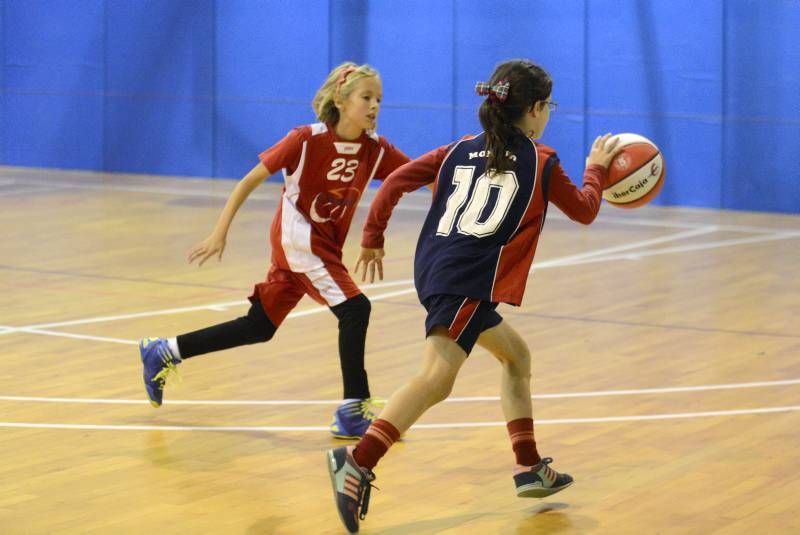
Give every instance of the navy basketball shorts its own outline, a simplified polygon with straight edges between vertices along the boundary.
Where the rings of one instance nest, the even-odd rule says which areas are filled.
[[[429,297],[422,302],[428,313],[426,320],[426,336],[430,335],[431,330],[436,326],[445,326],[448,330],[448,335],[469,355],[477,340],[482,332],[501,323],[502,318],[496,311],[497,303],[488,302],[456,295],[438,294]]]

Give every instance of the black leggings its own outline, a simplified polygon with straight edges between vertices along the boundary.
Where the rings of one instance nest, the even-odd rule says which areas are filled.
[[[364,365],[365,341],[371,309],[371,303],[365,295],[359,295],[331,308],[331,310],[339,320],[339,354],[344,386],[344,399],[357,398],[364,399],[370,397],[367,373]]]
[[[178,336],[177,341],[182,359],[239,346],[264,342],[272,338],[277,329],[266,315],[260,302],[256,299],[252,303],[247,315],[230,321]]]
[[[339,354],[344,386],[344,398],[370,398],[367,373],[364,367],[364,346],[371,308],[369,300],[363,294],[359,295],[330,308],[339,320]],[[254,299],[247,315],[230,321],[178,336],[177,341],[180,352],[183,359],[244,345],[266,342],[272,338],[277,329],[267,316],[259,300]]]

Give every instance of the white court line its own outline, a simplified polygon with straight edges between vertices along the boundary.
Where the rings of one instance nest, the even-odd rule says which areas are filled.
[[[235,306],[247,303],[246,300],[206,304],[195,306],[174,308],[110,316],[105,316],[30,325],[21,327],[0,326],[0,335],[31,329],[42,329],[122,320],[206,310],[216,310],[230,306]],[[567,264],[568,259],[576,257],[582,258],[599,254],[607,254],[619,248],[610,248],[592,252],[559,258],[534,264],[534,269],[545,269],[551,267],[560,267]],[[378,288],[407,284],[413,284],[413,279],[400,280],[374,283],[361,287],[365,289]],[[312,309],[290,313],[288,318],[305,316],[327,310],[324,306]],[[623,246],[627,248],[643,246],[652,243],[652,239]],[[416,290],[412,287],[406,290],[392,293],[392,297],[412,293]],[[693,232],[705,232],[709,230],[701,229],[688,232],[694,236]],[[369,299],[384,298],[380,295]],[[675,239],[676,234],[668,239]]]
[[[44,193],[51,193],[57,191],[68,189],[68,188],[60,186],[48,186],[32,184],[30,185],[24,185],[20,184],[21,187],[5,191],[0,191],[0,197],[6,197],[6,198],[18,195],[26,195]]]
[[[718,226],[708,226],[662,237],[618,246],[611,247],[574,255],[567,256],[549,261],[545,261],[532,264],[531,271],[538,269],[563,265],[570,265],[586,258],[603,257],[611,253],[641,248],[666,242],[678,240],[714,232],[718,230]]]
[[[226,302],[175,308],[144,312],[110,316],[104,316],[65,321],[31,325],[16,328],[10,327],[11,330],[39,329],[96,323],[126,319],[132,319],[160,315],[168,315],[194,311],[205,310],[213,307],[230,306],[238,305],[246,303],[246,299]]]
[[[649,226],[665,228],[684,228],[689,229],[700,228],[708,225],[708,223],[667,221],[655,219],[645,219],[611,216],[607,216],[602,213],[597,216],[596,222],[619,224],[630,226]],[[766,227],[735,225],[726,225],[715,225],[721,231],[752,233],[768,233],[785,232],[786,229]],[[561,214],[556,214],[556,219],[570,220]],[[800,228],[795,231],[788,231],[800,233]],[[552,217],[548,214],[548,218]]]
[[[26,179],[26,184],[49,188],[112,191],[140,193],[151,193],[184,197],[199,197],[227,199],[230,195],[230,191],[208,191],[156,186],[128,186],[116,184],[83,184],[71,182],[38,180],[34,179]],[[271,201],[276,203],[280,202],[280,192],[276,189],[274,193],[267,193],[263,194],[255,192],[248,195],[248,199],[263,201]],[[408,211],[428,211],[430,206],[415,206],[406,204],[396,206],[395,210]],[[368,202],[361,202],[356,208],[364,208],[368,207]],[[232,190],[236,180],[230,180]]]
[[[795,385],[800,384],[800,379],[790,379],[786,380],[766,381],[744,383],[734,383],[726,384],[652,388],[640,389],[614,390],[548,394],[536,394],[531,396],[532,399],[553,399],[614,396],[639,395],[692,392],[766,387]],[[491,396],[487,397],[459,397],[448,398],[447,401],[455,402],[470,401],[500,401],[499,396]]]
[[[800,232],[788,232],[768,228],[733,226],[697,226],[700,224],[616,217],[599,217],[598,221],[631,225],[653,226],[667,228],[688,228],[687,232],[665,237],[538,263],[535,267],[540,269],[593,262],[608,261],[713,248],[765,241],[800,237]],[[36,325],[19,328],[0,326],[0,334],[19,331],[136,345],[134,341],[57,332],[43,330],[48,327],[73,325],[193,311],[202,309],[223,310],[230,306],[246,304],[246,300],[141,313]],[[0,422],[0,427],[81,429],[159,430],[258,431],[324,431],[328,426],[265,426],[243,427],[185,426],[115,426],[68,424],[35,424],[8,422]],[[689,413],[615,417],[537,420],[537,424],[619,422],[787,412],[800,410],[798,406]],[[533,395],[532,398],[561,398],[683,392],[797,384],[800,380],[783,381],[632,390],[626,390]],[[712,232],[716,230],[762,233],[778,233],[771,236],[728,240],[650,251],[641,251],[620,255],[609,254]],[[86,189],[111,189],[168,194],[227,198],[229,193],[191,192],[184,189],[124,187],[103,185],[92,187],[76,184],[65,186]],[[168,401],[172,404],[337,404],[338,400],[324,401]],[[26,398],[0,395],[1,400],[41,400],[80,403],[149,403],[143,400],[79,400],[67,398]],[[506,422],[474,422],[476,423],[420,424],[414,428],[431,429],[503,426]],[[448,402],[497,401],[499,397],[472,397],[468,398],[449,398]],[[291,313],[289,317],[298,317],[326,311],[326,306]],[[370,298],[380,299],[413,293],[414,287]],[[372,288],[411,284],[412,279],[374,284]],[[277,196],[255,194],[254,198],[277,201]],[[405,209],[427,211],[428,205]],[[558,214],[553,214],[558,220],[567,218]],[[64,187],[62,182],[53,185]]]
[[[536,420],[536,425],[579,424],[587,423],[632,422],[677,419],[688,419],[712,417],[779,413],[800,411],[800,406],[783,406],[762,408],[696,412],[690,413],[674,413],[632,416],[623,416],[553,419],[542,419]],[[506,421],[498,422],[455,423],[451,424],[419,424],[412,426],[413,428],[432,429],[482,427],[493,427],[506,426]]]
[[[675,247],[650,250],[637,250],[619,255],[608,254],[615,251],[631,250],[656,244],[714,232],[720,229],[716,226],[711,226],[668,236],[600,250],[534,263],[529,271],[534,272],[536,270],[618,260],[634,260],[644,257],[726,247],[745,244],[796,238],[800,238],[800,233],[784,233],[754,237],[719,241]],[[416,291],[413,287],[409,289],[383,295],[383,298],[405,295]],[[408,279],[407,283],[413,283],[413,279]],[[405,281],[396,281],[398,284]]]
[[[81,189],[121,191],[181,196],[189,196],[227,199],[231,193],[222,191],[218,192],[158,186],[130,186],[102,183],[92,184],[47,180],[24,177],[25,184],[37,184],[42,186]],[[620,216],[609,216],[607,211],[597,217],[597,221],[609,223],[638,226],[653,226],[667,228],[696,228],[703,223],[672,221]],[[779,231],[779,229],[749,226],[721,225],[720,230],[769,233]],[[405,203],[399,203],[394,210],[419,211],[428,211],[431,203],[427,202],[418,206]],[[259,200],[268,200],[277,202],[280,196],[276,189],[275,194],[261,194],[257,192],[252,192],[248,198]],[[566,216],[559,212],[555,212],[547,216],[552,219],[569,220]],[[421,192],[416,196],[429,200],[430,192]],[[365,208],[366,200],[359,204],[359,208]],[[207,185],[195,184],[199,187],[207,187]],[[226,180],[233,184],[235,180]],[[187,183],[188,186],[196,183]],[[276,182],[270,184],[280,185]]]
[[[800,237],[800,233],[788,232],[771,235],[713,242],[652,250],[640,250],[618,255],[608,254],[615,251],[629,250],[686,237],[712,232],[721,228],[716,226],[710,226],[660,238],[642,241],[620,246],[534,263],[531,268],[532,272],[541,269],[619,260],[635,260],[643,257],[692,251]],[[39,334],[55,334],[42,330],[47,328],[103,322],[188,312],[202,310],[219,310],[229,306],[244,304],[248,301],[227,302],[160,310],[138,313],[73,320],[20,327],[0,326],[0,335],[18,332],[29,332]],[[413,278],[369,285],[365,285],[363,289],[392,286],[413,283]],[[378,300],[414,293],[416,289],[412,287],[408,289],[372,297],[369,299]],[[306,316],[326,311],[326,306],[290,313],[287,318]],[[74,338],[97,339],[86,335],[70,335]],[[131,344],[137,342],[124,340],[119,343]],[[69,336],[60,332],[59,336]],[[105,339],[101,341],[113,341],[113,339]]]
[[[159,186],[128,186],[117,184],[98,183],[94,184],[47,180],[27,177],[23,179],[6,179],[13,183],[24,180],[24,184],[34,184],[49,188],[54,187],[64,189],[71,188],[76,189],[105,190],[183,196],[205,197],[227,199],[231,193],[222,191],[194,190],[183,188],[175,188]],[[674,221],[669,221],[632,217],[607,215],[610,211],[606,211],[598,216],[597,221],[606,223],[621,224],[631,226],[652,226],[666,228],[684,228],[691,229],[706,224],[701,223]],[[783,229],[751,226],[720,225],[718,229],[728,231],[768,233],[778,232]],[[409,211],[428,211],[430,207],[430,202],[419,205],[409,205],[409,203],[399,203],[394,210]],[[251,193],[248,198],[259,200],[278,201],[281,195],[277,191],[273,194],[261,194],[257,192]],[[547,216],[551,219],[568,220],[569,218],[559,212],[554,212]],[[430,192],[421,192],[417,194],[411,194],[429,201],[430,197]],[[365,208],[368,201],[364,198],[357,208]],[[200,184],[187,182],[187,185],[197,185],[197,187],[208,187]],[[220,179],[205,178],[203,181]],[[226,180],[233,184],[235,180]],[[269,184],[280,185],[276,182]]]
[[[328,431],[330,426],[194,426],[158,425],[114,425],[35,423],[23,422],[0,422],[0,427],[12,428],[99,430],[142,431],[206,431],[231,432]],[[712,417],[748,415],[793,412],[800,411],[800,406],[775,407],[682,413],[584,418],[548,419],[538,419],[536,425],[581,424],[616,422],[634,422],[675,419],[688,419]],[[411,429],[438,429],[500,427],[507,426],[505,421],[499,422],[473,422],[413,425]]]
[[[88,335],[46,330],[42,327],[51,327],[92,323],[150,316],[208,309],[216,305],[205,305],[193,307],[187,307],[176,309],[169,309],[165,311],[156,311],[127,315],[92,318],[24,327],[16,327],[0,326],[0,335],[9,333],[18,332],[47,335],[131,345],[138,345],[138,341]],[[296,318],[321,313],[329,310],[328,307],[321,306],[290,313],[286,318]],[[369,296],[370,301],[378,301],[385,299],[415,292],[415,287],[404,290]],[[244,304],[248,301],[236,301],[227,304]]]
[[[641,258],[666,254],[674,254],[692,251],[705,250],[746,244],[789,239],[800,238],[800,233],[796,234],[792,233],[782,233],[780,234],[768,235],[756,237],[727,240],[723,240],[683,246],[658,249],[653,250],[633,251],[625,254],[617,255],[612,255],[596,258],[588,258],[584,260],[577,260],[568,265],[576,265],[618,260],[636,260]],[[558,265],[567,265],[555,263],[547,267],[554,267]]]
[[[742,383],[637,389],[545,394],[533,394],[530,399],[554,399],[613,396],[645,395],[723,390],[795,385],[800,384],[800,379],[796,379]],[[339,405],[342,400],[168,400],[167,405],[255,406],[274,405],[284,406],[303,405]],[[142,400],[91,398],[44,397],[18,396],[0,396],[0,401],[93,404],[128,405],[150,404],[148,400]],[[472,396],[470,397],[448,397],[444,402],[458,403],[465,402],[500,401],[500,396]]]
[[[788,233],[714,242],[653,250],[641,250],[620,255],[609,255],[612,251],[627,250],[690,236],[712,232],[719,227],[706,227],[651,240],[646,240],[623,246],[608,248],[586,253],[536,263],[532,266],[531,271],[549,268],[617,260],[622,259],[629,260],[650,256],[721,247],[800,237],[800,233]],[[64,333],[57,334],[42,330],[46,328],[85,324],[180,313],[202,310],[217,310],[222,307],[244,304],[248,301],[234,301],[222,303],[215,303],[190,307],[184,307],[129,314],[81,319],[19,327],[0,326],[0,335],[16,332],[25,332],[97,340],[99,338],[86,335],[68,335]],[[416,289],[412,287],[407,289],[369,297],[374,301],[414,293]],[[290,313],[287,318],[300,317],[324,312],[327,307],[314,308]],[[401,280],[364,286],[364,289],[414,283],[412,279]],[[119,340],[119,343],[132,344],[137,342],[128,340]],[[102,341],[113,341],[116,339],[103,339]]]
[[[94,341],[133,345],[138,345],[138,341],[129,340],[107,337],[96,336],[63,332],[59,331],[52,331],[40,329],[28,328],[16,328],[14,332],[21,332],[33,334],[38,334],[76,339],[85,340],[90,340]],[[1,331],[0,334],[4,334]]]
[[[41,330],[43,329],[67,326],[88,324],[163,315],[183,313],[204,310],[220,311],[232,306],[241,306],[249,303],[246,299],[241,300],[167,309],[111,316],[104,316],[65,321],[31,325],[20,327],[0,326],[0,334],[16,332],[32,332],[37,331],[41,334],[50,334]],[[390,281],[366,285],[362,286],[362,289],[380,288],[411,284],[414,279],[403,279],[405,280]],[[304,316],[328,310],[328,307],[314,307],[316,308],[290,313],[287,318]],[[382,299],[394,296],[394,293],[376,296],[369,299]]]

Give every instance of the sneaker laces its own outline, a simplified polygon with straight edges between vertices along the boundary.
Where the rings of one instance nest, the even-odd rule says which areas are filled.
[[[547,457],[540,460],[541,467],[536,471],[537,473],[543,470],[544,474],[548,481],[543,481],[543,483],[547,483],[550,485],[554,484],[558,477],[558,473],[547,465],[553,462],[553,458]]]
[[[383,408],[386,404],[386,400],[377,398],[366,398],[368,399],[361,400],[358,407],[358,410],[367,421],[374,422],[377,418],[377,414],[371,410],[374,408]]]
[[[371,483],[376,479],[375,473],[368,469],[360,468],[365,477],[362,478],[359,484],[359,493],[358,491],[359,498],[358,503],[359,519],[364,520],[368,511],[369,501],[371,493],[371,488],[376,488],[376,490],[381,490],[376,486]]]
[[[180,373],[179,375],[176,364],[172,354],[169,350],[164,349],[160,349],[158,354],[164,366],[153,378],[152,381],[157,382],[159,389],[163,390],[165,385],[167,376],[172,372],[174,372],[176,378],[180,383],[181,379]]]

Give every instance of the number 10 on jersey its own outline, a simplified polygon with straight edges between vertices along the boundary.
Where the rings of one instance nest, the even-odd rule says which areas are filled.
[[[498,173],[484,173],[478,177],[471,189],[475,166],[456,166],[451,183],[456,187],[447,200],[446,209],[439,222],[436,235],[447,236],[451,234],[455,222],[458,233],[480,238],[492,235],[496,232],[504,220],[519,187],[515,172],[509,171]],[[489,214],[481,220],[481,216],[485,212],[493,190],[497,191],[495,203]],[[465,208],[458,218],[456,217],[460,209],[466,204]]]

